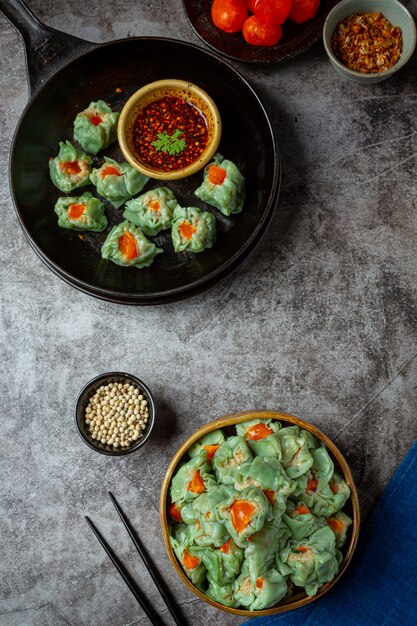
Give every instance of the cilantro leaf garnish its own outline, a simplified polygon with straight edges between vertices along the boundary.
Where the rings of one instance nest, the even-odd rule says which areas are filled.
[[[161,151],[173,155],[177,154],[183,151],[186,147],[186,142],[184,138],[180,138],[183,133],[183,131],[176,129],[172,135],[168,135],[166,132],[158,133],[157,138],[151,145],[155,147],[157,151]]]

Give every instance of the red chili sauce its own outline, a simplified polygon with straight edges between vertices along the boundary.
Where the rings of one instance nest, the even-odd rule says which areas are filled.
[[[133,145],[139,159],[146,165],[162,171],[169,171],[181,169],[196,161],[205,149],[208,139],[206,120],[202,114],[194,105],[182,98],[166,96],[147,105],[136,118],[133,130]],[[174,149],[178,149],[177,153],[172,153]],[[159,140],[157,146],[152,144]]]

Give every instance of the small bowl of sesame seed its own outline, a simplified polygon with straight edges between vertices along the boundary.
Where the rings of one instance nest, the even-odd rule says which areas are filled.
[[[156,413],[156,407],[151,393],[147,386],[139,379],[132,375],[120,372],[112,372],[99,375],[87,383],[81,391],[76,401],[75,414],[75,420],[80,436],[89,447],[103,454],[115,456],[126,455],[138,449],[148,440],[154,424]]]

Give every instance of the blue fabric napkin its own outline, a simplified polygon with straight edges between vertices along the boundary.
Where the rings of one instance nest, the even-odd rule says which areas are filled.
[[[394,475],[363,529],[355,555],[340,581],[323,598],[300,609],[279,615],[254,619],[245,623],[254,626],[269,626],[275,624],[283,626],[417,626],[417,440]]]

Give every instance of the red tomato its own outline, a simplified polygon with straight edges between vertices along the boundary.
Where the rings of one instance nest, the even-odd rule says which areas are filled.
[[[245,0],[214,0],[211,10],[212,19],[216,27],[228,33],[235,33],[241,30],[244,23],[248,16],[248,12]]]
[[[265,20],[267,20],[276,24],[283,24],[288,17],[291,9],[292,0],[249,0],[249,9],[257,16]]]
[[[297,23],[302,23],[307,21],[313,18],[316,14],[318,10],[320,4],[320,0],[292,0],[292,4],[291,9],[289,14],[289,18]]]
[[[274,24],[255,15],[253,15],[246,20],[243,26],[242,33],[247,43],[260,46],[272,46],[278,43],[282,36],[282,30],[280,25]]]

